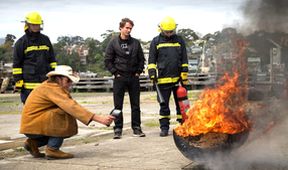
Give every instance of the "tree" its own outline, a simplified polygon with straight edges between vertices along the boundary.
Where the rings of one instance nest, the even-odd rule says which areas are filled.
[[[80,58],[77,52],[78,51],[74,49],[74,45],[79,45],[84,44],[84,40],[82,37],[78,36],[60,36],[62,37],[58,37],[57,40],[58,41],[55,45],[54,43],[54,50],[57,55],[56,57],[58,61],[58,64],[64,64],[69,65],[76,70],[81,71],[86,71],[86,66],[81,64]]]
[[[189,29],[179,29],[177,32],[177,34],[181,36],[184,40],[187,46],[190,46],[194,43],[192,42],[199,39],[199,37],[193,30]]]
[[[68,55],[62,54],[61,53],[56,56],[59,65],[67,65],[71,66],[74,70],[79,71],[85,71],[86,68],[82,65],[80,63],[80,59],[77,53],[73,52],[71,52],[73,53]]]
[[[88,70],[93,72],[97,72],[98,75],[107,75],[106,70],[104,66],[104,50],[102,47],[102,43],[99,41],[92,38],[87,38],[85,41],[85,45],[88,47],[89,51],[88,55],[87,56],[87,68]]]
[[[106,30],[106,33],[102,34],[101,35],[102,39],[103,37],[103,41],[101,43],[102,51],[105,52],[105,50],[109,42],[112,38],[114,36],[118,35],[119,33],[120,32],[116,32],[112,30]]]
[[[91,64],[95,64],[97,62],[96,57],[96,56],[98,53],[102,53],[101,49],[101,45],[100,41],[96,40],[95,40],[92,38],[88,38],[86,39],[85,40],[85,44],[88,48],[89,49],[88,52],[87,59],[87,63]]]
[[[15,41],[16,37],[15,36],[11,34],[7,34],[5,38],[5,40],[4,44],[0,46],[0,61],[3,61],[5,63],[14,61],[13,60],[13,45]]]
[[[57,44],[61,44],[63,46],[67,45],[65,46],[67,46],[83,44],[84,43],[84,39],[80,36],[60,36],[62,37],[58,37],[57,40],[58,41]]]
[[[16,38],[15,36],[11,34],[7,34],[5,38],[5,43],[3,44],[9,44],[11,47],[14,43]]]

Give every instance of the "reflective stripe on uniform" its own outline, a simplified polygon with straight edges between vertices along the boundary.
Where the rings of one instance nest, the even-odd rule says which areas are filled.
[[[168,77],[164,78],[158,78],[157,80],[159,85],[160,84],[175,83],[179,80],[179,77]]]
[[[51,68],[55,69],[56,65],[57,67],[57,62],[51,62],[50,65]]]
[[[12,72],[13,75],[22,74],[22,68],[14,68],[13,67]]]
[[[28,83],[24,82],[24,88],[27,89],[33,89],[40,85],[42,83]]]
[[[148,70],[151,69],[156,69],[156,64],[152,63],[150,64],[148,64]]]
[[[188,65],[189,64],[186,63],[182,64],[182,67],[188,67]]]
[[[177,119],[182,119],[182,115],[181,114],[177,114]]]
[[[36,51],[47,50],[48,52],[49,48],[49,47],[45,45],[40,45],[42,46],[33,46],[27,47],[24,51],[25,54],[31,51]]]
[[[180,43],[176,42],[178,43],[161,43],[156,46],[157,50],[160,48],[165,47],[180,47],[181,46]]]
[[[166,118],[170,119],[172,117],[170,115],[166,116],[164,116],[160,115],[159,118],[160,119]]]

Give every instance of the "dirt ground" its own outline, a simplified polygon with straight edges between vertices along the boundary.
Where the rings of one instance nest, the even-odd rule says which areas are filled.
[[[106,169],[109,167],[116,169],[131,169],[131,161],[126,161],[129,159],[139,162],[134,167],[140,169],[179,169],[190,163],[176,148],[171,133],[167,141],[159,137],[159,129],[158,116],[159,106],[156,100],[156,92],[141,92],[142,127],[147,136],[144,141],[138,138],[131,138],[130,119],[130,107],[128,94],[125,96],[124,107],[124,133],[123,140],[118,141],[112,140],[113,132],[111,127],[102,126],[96,123],[92,123],[88,126],[79,123],[79,134],[69,140],[65,140],[64,147],[79,155],[76,159],[67,161],[59,162],[58,169],[68,168],[72,165],[76,167],[95,169]],[[253,123],[253,127],[246,142],[237,150],[228,156],[222,155],[206,158],[205,164],[214,170],[227,169],[263,169],[265,167],[270,167],[267,169],[287,169],[288,150],[287,134],[287,112],[288,106],[285,100],[272,99],[262,102],[249,102],[247,106],[247,113]],[[22,144],[24,136],[18,133],[22,104],[20,103],[19,94],[0,94],[0,140],[12,140]],[[73,93],[72,95],[75,100],[91,111],[100,114],[109,114],[113,107],[113,100],[112,93]],[[23,165],[28,168],[36,168],[36,162],[39,164],[38,160],[34,160],[19,145],[15,145],[13,150],[2,152],[0,149],[0,168],[9,169],[13,167],[16,169],[23,169]],[[192,104],[200,92],[189,91],[189,98]],[[57,164],[41,160],[40,164],[48,169]],[[175,106],[171,100],[171,115],[175,117]],[[130,148],[137,150],[141,149],[141,153],[135,153]],[[176,124],[175,119],[172,119],[172,126]],[[115,152],[111,158],[110,152]],[[99,152],[106,154],[98,155]],[[119,157],[114,159],[115,155]],[[102,135],[100,139],[98,135]],[[162,154],[161,151],[166,150]],[[142,146],[145,146],[144,151]],[[83,165],[83,160],[86,161]]]

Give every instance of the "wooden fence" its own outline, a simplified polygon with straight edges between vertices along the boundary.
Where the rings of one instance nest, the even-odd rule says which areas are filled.
[[[113,90],[113,77],[106,77],[102,78],[81,78],[79,82],[73,85],[73,90],[76,92],[80,92],[101,91],[106,91],[108,92]],[[193,73],[188,75],[188,79],[189,83],[187,87],[191,89],[199,89],[208,86],[214,85],[215,83],[216,76],[213,74],[197,73]],[[142,91],[149,91],[153,90],[153,84],[150,80],[148,76],[142,75],[140,77],[140,87]]]

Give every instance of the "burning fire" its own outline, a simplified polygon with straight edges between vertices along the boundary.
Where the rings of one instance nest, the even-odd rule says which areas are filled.
[[[183,124],[176,127],[175,131],[178,135],[183,137],[192,136],[196,136],[201,134],[205,134],[209,132],[213,132],[230,134],[234,134],[245,131],[250,128],[250,123],[246,117],[244,106],[246,99],[246,87],[239,85],[239,74],[234,72],[234,76],[230,76],[226,73],[221,80],[225,82],[221,85],[214,89],[205,89],[199,98],[187,112],[188,117]]]

